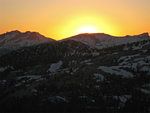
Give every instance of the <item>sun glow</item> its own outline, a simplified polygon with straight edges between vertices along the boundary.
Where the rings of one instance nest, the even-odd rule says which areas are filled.
[[[53,28],[48,30],[47,32],[52,31],[49,33],[53,33],[53,36],[51,37],[58,37],[57,39],[55,38],[57,40],[64,39],[64,38],[73,36],[78,34],[89,33],[107,33],[113,35],[114,35],[115,31],[117,28],[114,27],[108,20],[108,19],[102,16],[97,15],[92,13],[93,14],[88,13],[90,14],[84,14],[80,13],[82,14],[75,14],[63,19],[62,23],[59,23],[59,22],[55,24],[55,28],[54,26]]]
[[[105,33],[113,35],[115,35],[115,33],[119,31],[117,27],[118,26],[113,26],[113,25],[106,17],[97,15],[98,14],[91,13],[85,14],[82,13],[78,14],[73,14],[73,15],[66,18],[64,19],[62,24],[60,24],[58,25],[62,27],[59,27],[59,30],[57,26],[56,31],[59,31],[59,33],[56,33],[60,35],[56,37],[60,37],[57,40],[63,39],[64,38],[73,36],[78,34],[87,33]]]
[[[81,27],[77,32],[77,34],[88,33],[98,33],[98,31],[96,27],[90,26],[83,26],[85,27]]]

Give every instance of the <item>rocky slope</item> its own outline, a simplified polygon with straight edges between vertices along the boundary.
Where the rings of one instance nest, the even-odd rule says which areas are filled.
[[[31,112],[81,112],[79,111],[86,112],[149,112],[150,101],[150,39],[147,39],[147,34],[142,37],[136,36],[137,40],[141,38],[145,40],[139,40],[137,41],[101,49],[94,48],[83,42],[71,40],[65,40],[58,42],[52,42],[35,45],[21,48],[10,53],[0,57],[0,111]]]

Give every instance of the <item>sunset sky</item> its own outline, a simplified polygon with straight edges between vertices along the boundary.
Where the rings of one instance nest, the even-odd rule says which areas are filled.
[[[115,36],[132,35],[139,34],[145,32],[150,32],[150,0],[0,0],[0,34],[10,31],[15,30],[19,30],[23,32],[28,31],[34,31],[39,32],[44,35],[51,38],[58,40],[64,38],[75,35],[86,29],[97,32],[110,34]]]

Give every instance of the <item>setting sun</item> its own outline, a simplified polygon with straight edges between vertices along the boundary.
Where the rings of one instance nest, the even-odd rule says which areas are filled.
[[[91,26],[84,26],[86,27],[81,27],[77,32],[77,34],[88,33],[98,33],[98,31],[95,27]]]

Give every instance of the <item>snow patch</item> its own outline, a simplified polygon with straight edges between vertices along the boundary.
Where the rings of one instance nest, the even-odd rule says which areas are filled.
[[[8,81],[6,80],[0,80],[0,84],[4,84],[3,85]]]
[[[150,72],[150,67],[146,66],[143,67],[139,70],[145,72]]]
[[[93,52],[92,55],[95,56],[99,56],[101,54],[97,52]]]
[[[62,61],[58,61],[60,62],[52,64],[51,65],[48,71],[52,73],[55,73],[59,68],[60,70],[61,65],[62,67],[63,62]]]
[[[24,83],[21,82],[19,83],[18,83],[14,86],[16,87],[20,86]]]
[[[146,94],[150,94],[150,90],[144,89],[142,88],[138,90],[140,90],[140,91]]]
[[[132,50],[137,50],[142,49],[142,46],[132,46]]]
[[[80,63],[88,63],[92,60],[90,59],[86,60],[85,60]]]
[[[131,73],[125,70],[121,69],[120,70],[120,66],[113,66],[109,67],[101,66],[97,68],[107,73],[111,74],[120,75],[127,78],[133,77],[135,76]]]
[[[0,72],[3,72],[9,68],[7,67],[0,67]]]
[[[62,100],[66,102],[68,101],[63,97],[59,96],[56,96],[57,99]]]
[[[55,97],[51,97],[47,98],[52,102],[55,103],[59,101],[67,102],[69,101],[65,98],[61,96],[53,96]]]
[[[32,92],[33,93],[37,93],[38,92],[37,89],[32,89],[31,93]]]
[[[113,99],[118,100],[119,100],[123,103],[125,104],[127,101],[128,100],[133,96],[129,95],[122,95],[120,96],[113,96]]]
[[[126,46],[122,49],[125,51],[129,50],[130,49]]]
[[[104,81],[104,76],[103,75],[98,73],[94,73],[93,76],[94,74],[94,79],[98,79],[96,80],[97,82]]]
[[[143,87],[150,87],[150,83],[148,84],[144,84]]]
[[[131,59],[132,58],[137,57],[141,54],[136,54],[134,55],[125,56],[119,57],[121,58],[117,61],[119,62],[123,60],[123,61],[127,61]]]
[[[29,76],[25,76],[17,77],[17,80],[22,80],[20,79],[28,78],[30,80],[36,80],[41,78],[41,75],[27,75]]]

